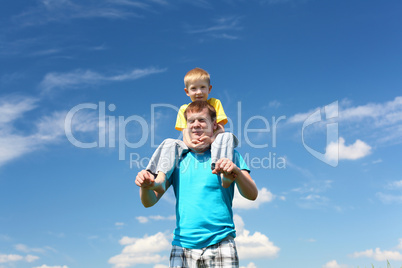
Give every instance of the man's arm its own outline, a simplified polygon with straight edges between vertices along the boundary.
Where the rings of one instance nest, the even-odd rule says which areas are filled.
[[[140,187],[140,196],[142,204],[146,207],[150,207],[157,203],[162,196],[170,186],[169,182],[164,178],[159,178],[160,176],[155,180],[155,176],[147,170],[143,170],[138,173],[135,181],[136,185]]]
[[[252,179],[250,175],[246,170],[242,170],[238,167],[230,160],[226,158],[218,160],[212,173],[216,174],[221,173],[223,174],[224,178],[236,182],[239,191],[241,195],[247,199],[252,200],[256,200],[258,195],[258,191],[257,187],[255,183]]]

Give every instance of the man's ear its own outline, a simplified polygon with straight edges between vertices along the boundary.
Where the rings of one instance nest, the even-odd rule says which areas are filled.
[[[184,88],[184,92],[185,91],[187,96],[189,96],[189,93],[187,88]]]
[[[214,120],[213,125],[213,131],[215,132],[217,130],[218,126],[217,122],[215,121],[217,120]]]

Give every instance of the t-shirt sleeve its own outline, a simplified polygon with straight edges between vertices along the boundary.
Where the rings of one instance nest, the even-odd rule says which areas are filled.
[[[186,120],[184,116],[184,112],[186,109],[188,105],[186,104],[181,106],[177,115],[177,116],[176,122],[175,129],[181,131],[187,127],[187,125]]]
[[[227,117],[225,113],[222,105],[219,99],[217,99],[211,98],[209,101],[210,104],[215,108],[217,117],[217,123],[220,124],[224,125],[228,122]]]
[[[241,170],[245,170],[249,172],[250,174],[250,170],[247,164],[243,158],[238,151],[234,150],[234,158],[236,166],[238,166]]]

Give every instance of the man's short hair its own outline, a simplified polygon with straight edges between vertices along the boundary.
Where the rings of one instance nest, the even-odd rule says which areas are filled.
[[[188,106],[184,112],[184,116],[187,122],[187,114],[190,113],[197,113],[203,111],[204,109],[208,109],[208,114],[209,114],[212,121],[215,121],[216,119],[216,112],[215,108],[206,101],[195,101],[188,105]]]
[[[185,75],[184,80],[185,87],[188,88],[189,84],[196,81],[201,80],[205,80],[210,86],[210,76],[208,72],[198,67],[191,70]]]

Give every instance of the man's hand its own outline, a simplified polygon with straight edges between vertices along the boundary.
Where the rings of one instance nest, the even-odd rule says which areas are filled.
[[[142,170],[137,174],[135,182],[138,187],[139,185],[139,187],[151,190],[154,188],[155,188],[155,177],[153,174],[146,170]]]
[[[241,171],[232,161],[226,158],[222,158],[217,161],[215,165],[215,169],[211,173],[216,174],[221,173],[225,179],[230,181],[231,184],[234,181]],[[225,187],[226,188],[229,186]]]

